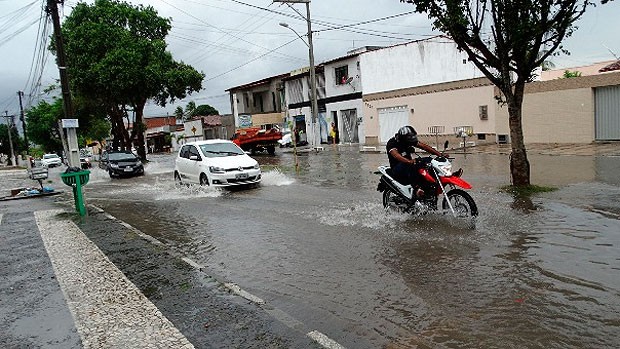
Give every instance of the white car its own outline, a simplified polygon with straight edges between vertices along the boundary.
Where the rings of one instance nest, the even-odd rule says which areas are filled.
[[[227,140],[207,140],[188,143],[181,147],[175,162],[174,178],[177,183],[193,183],[221,187],[258,184],[261,180],[261,170],[257,161],[246,154],[242,149],[232,142]]]
[[[61,166],[62,164],[61,158],[56,154],[44,154],[41,160],[41,164],[46,167],[50,167]]]

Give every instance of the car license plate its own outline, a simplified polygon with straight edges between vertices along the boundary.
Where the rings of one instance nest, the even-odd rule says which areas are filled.
[[[126,172],[132,172],[132,168],[131,167],[127,167],[123,170]]]
[[[246,173],[239,173],[241,174],[236,174],[235,178],[239,180],[242,179],[246,179],[248,178],[248,174]]]

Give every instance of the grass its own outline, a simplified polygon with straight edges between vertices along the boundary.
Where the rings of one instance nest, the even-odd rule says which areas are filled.
[[[533,195],[541,193],[552,192],[559,188],[551,187],[534,185],[520,186],[507,185],[500,188],[501,191],[511,194],[518,197],[529,197]]]

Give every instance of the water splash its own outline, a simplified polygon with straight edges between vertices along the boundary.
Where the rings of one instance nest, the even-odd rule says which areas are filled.
[[[170,164],[163,163],[156,161],[151,161],[145,165],[145,173],[149,175],[156,175],[161,174],[172,173],[174,169],[170,165]]]
[[[295,182],[293,178],[288,177],[284,174],[278,169],[274,169],[267,172],[263,172],[262,177],[261,186],[279,186],[290,185]]]

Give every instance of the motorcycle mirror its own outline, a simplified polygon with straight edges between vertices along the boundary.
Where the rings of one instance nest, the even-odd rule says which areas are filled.
[[[449,143],[449,142],[447,139],[444,144],[444,151],[447,150]]]

